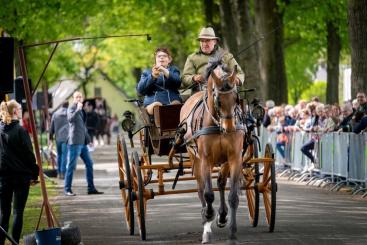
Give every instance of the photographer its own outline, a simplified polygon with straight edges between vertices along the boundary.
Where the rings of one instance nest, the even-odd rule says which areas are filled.
[[[22,116],[22,112],[21,105],[14,100],[7,102],[2,102],[0,108],[0,151],[1,155],[0,164],[0,225],[8,232],[12,202],[14,196],[13,209],[13,213],[12,236],[15,241],[19,243],[19,241],[23,225],[23,214],[29,193],[30,185],[37,183],[39,169],[34,154],[30,138],[25,129],[20,126],[19,121]],[[4,245],[5,239],[4,234],[0,233],[0,245]]]
[[[153,115],[153,107],[171,104],[180,104],[182,101],[178,90],[181,85],[180,73],[177,67],[171,65],[172,59],[170,52],[167,48],[157,48],[155,52],[155,63],[151,69],[146,69],[142,74],[139,82],[137,86],[137,92],[140,94],[145,96],[144,101],[144,107],[146,107],[148,114]]]

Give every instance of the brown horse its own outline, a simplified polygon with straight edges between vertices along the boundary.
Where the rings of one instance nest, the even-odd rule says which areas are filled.
[[[217,218],[216,222],[219,227],[225,227],[227,219],[228,208],[226,204],[224,195],[227,178],[230,175],[230,190],[228,198],[231,213],[229,229],[230,233],[230,239],[236,239],[235,234],[237,230],[236,219],[236,213],[239,202],[239,195],[242,176],[242,162],[241,157],[243,146],[244,133],[244,128],[241,124],[239,119],[241,115],[238,103],[238,97],[235,79],[236,77],[237,67],[231,72],[226,73],[220,64],[220,59],[213,62],[207,72],[207,90],[199,92],[190,97],[182,107],[180,117],[181,125],[186,125],[186,133],[184,137],[191,162],[193,163],[193,171],[197,180],[198,188],[198,195],[202,204],[202,216],[204,227],[202,243],[210,242],[211,230],[210,226],[215,217],[215,212],[213,208],[214,194],[212,186],[212,171],[214,166],[221,166],[217,183],[220,194],[220,206],[218,210]]]

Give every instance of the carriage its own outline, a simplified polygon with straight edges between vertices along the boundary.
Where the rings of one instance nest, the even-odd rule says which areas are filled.
[[[146,227],[145,220],[148,200],[164,195],[198,192],[198,188],[176,190],[177,183],[195,180],[193,159],[188,156],[186,145],[182,137],[186,130],[180,122],[180,114],[183,105],[170,105],[155,107],[153,116],[148,115],[140,100],[130,100],[139,105],[140,116],[144,126],[134,131],[135,122],[130,113],[125,113],[125,118],[122,122],[122,127],[128,134],[133,147],[132,137],[136,134],[139,138],[141,152],[133,151],[130,157],[128,153],[127,144],[123,135],[119,136],[117,144],[119,178],[119,186],[123,203],[125,219],[130,235],[134,235],[134,223],[136,218],[141,239],[146,241]],[[261,149],[257,134],[264,112],[258,100],[254,100],[250,103],[246,99],[239,102],[245,132],[243,142],[240,174],[244,177],[240,187],[246,194],[249,219],[252,226],[256,227],[258,223],[260,207],[260,195],[262,197],[266,220],[270,233],[274,230],[275,223],[276,201],[277,186],[275,172],[275,163],[273,150],[271,144],[266,144],[265,148]],[[216,166],[211,169],[211,179],[218,179],[222,166]],[[161,162],[152,162],[152,155],[160,156],[168,160]],[[263,157],[259,156],[259,151],[263,152]],[[169,183],[172,189],[165,188]],[[171,175],[176,171],[175,178]],[[212,190],[217,191],[218,187]],[[166,177],[169,173],[171,177]]]

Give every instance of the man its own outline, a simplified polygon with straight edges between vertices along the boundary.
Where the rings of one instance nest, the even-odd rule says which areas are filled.
[[[58,175],[60,179],[64,179],[66,169],[67,153],[67,143],[69,128],[67,117],[67,111],[69,104],[68,100],[61,105],[63,106],[59,109],[52,115],[51,124],[49,135],[50,142],[52,143],[54,134],[55,136],[57,155],[57,167]],[[50,144],[50,145],[52,149],[52,144]]]
[[[367,112],[367,101],[366,94],[363,92],[358,92],[356,98],[357,96],[357,101],[359,105],[359,108],[358,106],[357,111],[363,112],[366,116]]]
[[[88,102],[85,103],[86,119],[86,125],[88,133],[91,139],[91,142],[94,142],[96,135],[97,125],[99,124],[99,120],[100,120],[98,115],[94,109],[92,104]]]
[[[275,107],[275,104],[273,100],[267,100],[265,104],[265,112],[263,120],[263,122],[262,122],[264,127],[267,128],[271,123],[271,118],[269,114],[270,114],[269,111],[270,110]]]
[[[219,47],[218,42],[219,38],[215,34],[215,33],[212,27],[202,28],[202,29],[197,39],[200,41],[200,50],[188,56],[184,68],[182,76],[182,88],[191,88],[191,94],[192,94],[200,90],[200,85],[206,82],[204,76],[208,62],[209,58],[214,57],[218,54],[223,54],[223,63],[227,66],[229,70],[233,71],[234,67],[237,66],[237,80],[236,78],[237,85],[242,85],[244,81],[244,74],[242,70],[234,58],[232,54],[226,51]]]
[[[67,116],[69,123],[68,146],[68,159],[66,168],[65,183],[64,190],[66,196],[75,196],[71,188],[72,184],[73,172],[75,170],[78,156],[82,158],[86,168],[86,175],[88,186],[88,194],[103,194],[103,192],[99,192],[95,187],[93,181],[93,162],[89,153],[87,146],[90,142],[90,138],[87,132],[86,124],[86,114],[83,108],[83,97],[81,92],[77,91],[73,95],[73,101],[72,105],[68,109]]]
[[[353,112],[353,108],[351,104],[345,103],[347,104],[342,105],[341,107],[341,111],[343,118],[335,130],[335,131],[342,132],[352,132],[352,119],[354,114]]]

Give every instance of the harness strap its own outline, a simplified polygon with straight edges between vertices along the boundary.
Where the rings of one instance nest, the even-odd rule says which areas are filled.
[[[218,126],[212,126],[208,127],[202,128],[196,131],[195,132],[193,135],[191,140],[193,139],[197,139],[199,137],[203,135],[216,134],[221,134],[222,132],[221,128]],[[236,125],[236,131],[244,130],[246,128],[242,125]]]

